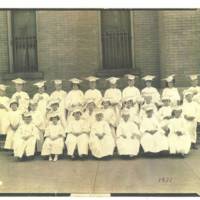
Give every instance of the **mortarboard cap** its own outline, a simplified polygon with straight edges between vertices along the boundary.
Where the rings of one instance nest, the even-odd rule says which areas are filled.
[[[120,79],[116,77],[111,77],[107,79],[106,80],[113,84],[114,84]]]
[[[74,84],[79,84],[83,81],[82,80],[75,78],[71,78],[73,79],[68,80]]]
[[[12,80],[13,83],[18,84],[22,84],[26,83],[26,81],[20,78],[19,78]]]

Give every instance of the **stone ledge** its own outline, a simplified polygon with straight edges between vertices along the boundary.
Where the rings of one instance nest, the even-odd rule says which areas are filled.
[[[6,73],[0,74],[0,79],[3,80],[11,80],[19,77],[20,78],[27,80],[31,80],[42,79],[44,78],[44,73],[42,72],[27,72],[23,73]]]

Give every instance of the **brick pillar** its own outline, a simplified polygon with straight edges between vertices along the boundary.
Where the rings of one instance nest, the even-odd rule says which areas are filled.
[[[179,87],[183,87],[188,86],[189,80],[186,75],[194,73],[200,73],[200,53],[199,49],[200,45],[200,12],[197,10],[190,10],[186,11],[159,11],[159,26],[160,48],[160,70],[161,78],[163,78],[170,74],[175,73],[176,75],[176,85]]]

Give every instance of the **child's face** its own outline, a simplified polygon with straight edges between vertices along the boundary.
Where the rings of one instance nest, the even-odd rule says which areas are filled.
[[[72,86],[73,91],[74,90],[78,90],[79,88],[78,89],[78,84],[73,83]]]
[[[59,106],[59,104],[52,104],[51,107],[53,111],[54,111],[58,110]]]
[[[89,111],[93,111],[95,107],[95,106],[94,102],[92,102],[88,103],[88,107],[87,105]]]
[[[130,100],[126,102],[126,106],[127,108],[131,108],[133,106],[133,102],[134,101]]]
[[[108,108],[110,104],[109,101],[105,101],[104,103],[103,101],[103,105],[104,109],[107,109]]]
[[[96,117],[96,121],[102,121],[103,117],[103,114],[102,113],[98,113],[97,115],[96,113],[95,119]]]
[[[110,88],[116,88],[117,86],[117,84],[115,83],[110,83]]]
[[[123,115],[122,116],[123,119],[126,123],[129,119],[130,115],[129,114],[125,114]]]
[[[24,117],[24,120],[25,124],[30,124],[32,120],[32,118],[30,117]]]
[[[146,85],[147,87],[151,87],[151,81],[146,81]]]
[[[135,82],[135,80],[130,80],[129,78],[128,83],[129,86],[134,86]]]
[[[182,111],[180,110],[174,110],[174,114],[175,118],[179,118],[181,115]]]
[[[191,83],[192,86],[194,87],[198,85],[198,79],[194,80],[192,80]]]
[[[45,87],[41,87],[39,88],[38,89],[39,94],[40,93],[44,93],[45,91]]]
[[[192,94],[189,94],[185,96],[186,100],[189,102],[193,101],[192,100],[192,96],[193,98]]]
[[[19,92],[23,90],[23,84],[16,84],[15,87],[17,92]]]
[[[169,106],[170,105],[170,101],[168,100],[164,100],[162,101],[164,106]]]
[[[80,112],[75,112],[73,115],[75,119],[76,120],[80,120],[81,114]]]
[[[148,110],[150,111],[146,111],[147,117],[150,117],[148,118],[152,117],[153,113],[153,110]]]
[[[58,118],[57,117],[53,117],[52,119],[52,123],[55,125],[57,125],[58,121]]]
[[[55,89],[57,90],[61,90],[62,88],[62,84],[55,84]]]
[[[37,104],[30,104],[30,107],[31,111],[35,111],[37,107]]]
[[[152,97],[151,96],[147,96],[144,98],[146,103],[148,104],[152,102]]]
[[[168,87],[171,88],[174,86],[173,82],[171,81],[172,82],[168,82]]]
[[[96,81],[90,81],[89,84],[90,89],[95,89],[96,87]]]
[[[17,103],[12,103],[10,106],[12,110],[12,111],[16,111],[18,107]]]
[[[0,91],[0,96],[4,96],[5,95],[5,91],[1,90]]]

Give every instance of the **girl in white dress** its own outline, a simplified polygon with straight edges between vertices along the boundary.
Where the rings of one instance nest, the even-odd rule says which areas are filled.
[[[157,119],[153,113],[153,107],[151,106],[149,106],[145,108],[146,112],[146,117],[144,117],[140,124],[141,140],[141,144],[145,153],[147,152],[154,153],[158,153],[162,151],[167,151],[169,147],[168,144],[168,139],[165,135],[161,128]]]
[[[72,116],[75,118],[68,123],[65,133],[66,132],[67,133],[67,137],[65,142],[67,149],[68,155],[72,158],[76,157],[75,156],[75,152],[76,148],[78,150],[78,154],[80,157],[84,157],[88,155],[88,150],[89,134],[90,130],[89,125],[85,120],[81,118],[82,113],[81,108],[77,108],[73,111]]]
[[[8,113],[9,109],[9,99],[5,94],[7,86],[2,84],[0,84],[0,135],[4,135],[5,136],[7,132],[9,125]]]
[[[19,126],[22,121],[22,114],[20,110],[18,108],[18,101],[15,99],[11,99],[10,102],[10,109],[8,113],[8,120],[9,126],[7,130],[6,136],[6,140],[5,143],[4,148],[9,150],[13,150],[14,140],[15,135],[17,130]]]
[[[58,115],[54,113],[54,114],[51,115],[50,119],[52,123],[49,124],[45,130],[45,136],[44,134],[45,140],[42,149],[41,155],[44,156],[49,156],[49,161],[57,161],[59,155],[63,154],[64,144],[65,133],[64,129],[59,121],[60,120]],[[53,157],[54,154],[54,159]]]
[[[46,87],[45,85],[46,81],[41,81],[34,84],[34,87],[35,85],[38,89],[38,92],[34,95],[33,100],[35,102],[37,102],[37,109],[43,116],[44,118],[46,114],[46,112],[47,104],[49,100],[49,96],[45,91],[45,87]]]
[[[117,136],[117,140],[116,142],[119,155],[127,155],[131,157],[138,155],[140,147],[140,133],[137,124],[133,123],[135,122],[130,121],[130,115],[128,111],[124,110],[122,113],[122,120],[120,120],[120,122],[117,128],[117,133],[116,131]]]
[[[167,85],[167,87],[163,89],[162,96],[162,97],[164,96],[168,96],[170,98],[171,102],[172,109],[175,106],[180,104],[181,98],[177,88],[175,87],[174,86],[174,79],[175,81],[174,76],[176,75],[172,74],[174,75],[171,75],[164,79],[166,81]]]
[[[117,121],[119,121],[120,116],[120,112],[122,105],[121,101],[122,99],[122,95],[121,90],[117,88],[117,81],[120,79],[116,77],[111,77],[107,79],[106,79],[110,84],[110,88],[106,89],[105,94],[104,92],[104,97],[110,99],[111,105],[113,108],[116,114]]]
[[[96,110],[95,121],[92,126],[91,128],[89,145],[91,150],[92,155],[97,158],[101,158],[109,156],[112,156],[114,151],[115,146],[115,142],[112,135],[111,129],[108,123],[104,120],[103,111],[101,110]]]
[[[189,132],[187,132],[187,130],[185,127],[186,121],[182,115],[182,107],[178,106],[173,108],[173,117],[170,121],[169,125],[170,133],[168,139],[169,137],[169,148],[170,154],[182,154],[183,156],[189,153],[191,144],[191,140]]]
[[[96,81],[100,79],[99,78],[92,76],[90,76],[85,79],[88,80],[89,84],[89,86],[90,87],[85,93],[85,100],[87,101],[89,99],[94,99],[95,104],[99,107],[101,105],[102,97],[101,91],[96,88]]]
[[[29,101],[29,97],[28,92],[27,94],[24,90],[23,92],[24,84],[27,82],[22,79],[18,78],[14,80],[11,81],[15,84],[16,92],[12,95],[12,99],[16,98],[19,104],[19,108],[18,109],[23,113],[27,111],[28,111]]]
[[[35,152],[36,142],[38,138],[39,140],[38,131],[38,130],[32,122],[32,117],[30,113],[28,112],[27,112],[23,114],[23,121],[25,122],[20,125],[19,126],[15,134],[14,141],[14,156],[22,160],[23,156],[27,157],[31,157],[34,156]]]
[[[144,95],[148,95],[147,94],[152,96],[152,102],[158,105],[160,104],[160,95],[158,91],[155,87],[152,87],[152,81],[154,80],[155,76],[149,75],[146,76],[142,78],[145,82],[146,87],[142,89],[141,94],[144,99]]]

